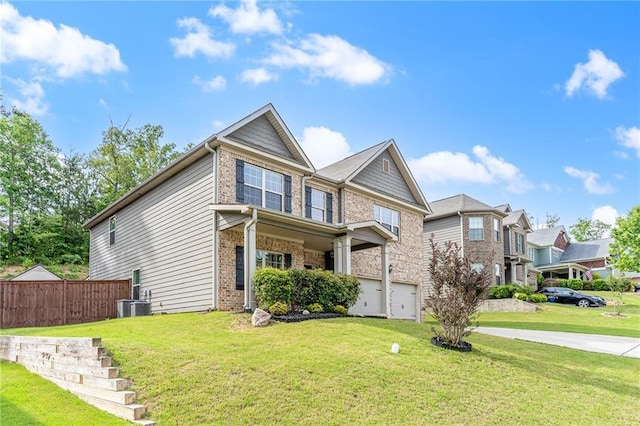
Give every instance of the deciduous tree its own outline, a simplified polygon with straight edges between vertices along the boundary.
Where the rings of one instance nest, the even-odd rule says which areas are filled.
[[[640,272],[640,206],[634,206],[626,217],[618,217],[616,227],[611,231],[613,242],[610,246],[610,253],[614,267],[620,271],[627,272]]]
[[[607,231],[611,229],[612,226],[599,220],[591,220],[584,218],[579,218],[577,222],[570,227],[570,233],[575,240],[581,242],[595,240],[603,238]]]

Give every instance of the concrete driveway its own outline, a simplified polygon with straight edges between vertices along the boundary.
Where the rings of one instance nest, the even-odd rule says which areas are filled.
[[[546,331],[482,327],[476,327],[473,331],[480,333],[509,338],[567,347],[586,351],[603,353],[636,358],[640,358],[640,338],[620,337],[615,336]]]

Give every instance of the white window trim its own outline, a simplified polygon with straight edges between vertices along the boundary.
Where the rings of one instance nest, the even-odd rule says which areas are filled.
[[[109,224],[108,222],[109,229],[108,236],[109,246],[115,245],[116,241],[116,227],[117,229],[116,215],[114,215],[109,218]],[[111,227],[112,222],[113,224],[113,230]],[[113,234],[113,239],[112,237]]]
[[[283,211],[284,201],[284,175],[280,173],[270,170],[251,164],[245,163],[245,174],[247,168],[253,168],[257,169],[261,171],[261,186],[252,185],[245,180],[244,185],[253,188],[261,190],[261,207],[266,208],[267,200],[266,194],[269,193],[279,195],[281,200],[280,205],[279,211]],[[271,190],[267,189],[266,184],[266,179],[267,173],[272,173],[272,174],[280,176],[282,192],[278,192]]]
[[[134,288],[138,286],[138,299],[135,300],[139,300],[141,296],[140,291],[140,281],[141,283],[140,274],[140,268],[137,268],[131,271],[131,286],[132,284],[131,291],[131,298],[134,299],[134,295],[135,293]],[[138,278],[137,282],[134,281],[136,281],[134,277],[136,272],[137,272]]]
[[[326,213],[327,209],[326,194],[325,192],[312,187],[311,188],[311,198],[310,202],[311,206],[311,219],[325,222],[327,215]],[[322,208],[318,207],[319,206],[314,205],[314,193],[321,195],[322,201]],[[318,211],[322,212],[322,218],[320,219],[314,218],[313,211]]]
[[[499,220],[494,218],[493,220],[494,228],[494,241],[499,242],[500,240],[500,225]]]
[[[471,216],[468,218],[469,230],[469,240],[472,241],[484,241],[484,218],[481,216]],[[481,227],[477,228],[472,228],[471,225],[472,219],[480,219],[481,225]],[[481,237],[479,238],[472,238],[472,230],[477,230],[478,228],[481,232]]]
[[[279,269],[285,269],[285,258],[284,253],[268,251],[264,250],[256,250],[256,267],[261,268],[269,266],[274,267],[268,264],[266,260],[268,255],[272,255],[281,256],[281,265],[276,268]],[[260,260],[262,265],[258,265],[258,255],[262,256]]]
[[[374,220],[375,220],[396,235],[399,236],[400,232],[400,215],[399,211],[398,211],[385,207],[374,204]],[[383,211],[387,211],[390,212],[391,218],[391,223],[387,223],[383,221]],[[394,233],[394,228],[398,230]],[[388,225],[391,229],[387,228]]]
[[[384,173],[389,174],[390,174],[390,163],[388,159],[384,158],[382,160],[382,169]]]

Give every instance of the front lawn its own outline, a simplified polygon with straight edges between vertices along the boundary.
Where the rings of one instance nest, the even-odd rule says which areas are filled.
[[[121,377],[132,378],[141,403],[147,405],[151,418],[163,424],[324,424],[331,425],[354,424],[534,424],[563,425],[574,422],[585,424],[640,424],[640,411],[636,409],[640,385],[637,379],[640,369],[638,360],[477,334],[468,337],[474,351],[465,354],[437,348],[429,343],[431,335],[428,325],[401,321],[361,318],[346,318],[275,324],[266,328],[251,328],[248,315],[215,312],[207,314],[182,314],[118,319],[89,324],[36,329],[2,330],[4,334],[101,337],[121,370]],[[3,375],[18,375],[14,369],[2,364]],[[27,415],[31,415],[29,405],[13,402]],[[394,342],[400,344],[400,354],[394,354],[389,350]],[[559,401],[567,401],[560,410],[555,408]],[[51,411],[60,411],[59,407],[52,405]],[[41,424],[55,424],[44,419]]]
[[[640,337],[640,293],[624,293],[622,312],[625,318],[617,318],[605,315],[614,313],[614,306],[582,308],[573,305],[566,305],[554,303],[545,303],[537,304],[539,311],[531,313],[505,313],[493,312],[480,314],[479,321],[481,326],[573,332],[593,334],[600,334],[631,337]],[[582,291],[583,293],[601,296],[609,301],[613,300],[613,293],[606,291]]]

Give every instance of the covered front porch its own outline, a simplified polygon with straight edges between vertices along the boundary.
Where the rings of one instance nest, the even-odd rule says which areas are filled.
[[[585,275],[589,268],[576,263],[554,263],[556,264],[540,265],[536,267],[545,278],[579,279],[585,280]]]
[[[371,248],[379,248],[380,254],[378,264],[381,281],[382,299],[380,315],[390,317],[390,267],[388,243],[397,240],[396,236],[377,222],[369,221],[346,225],[325,223],[251,205],[210,205],[214,214],[214,254],[214,292],[215,306],[222,310],[239,310],[252,311],[257,307],[252,277],[259,266],[267,266],[302,269],[319,267],[337,273],[352,274],[352,253]]]

